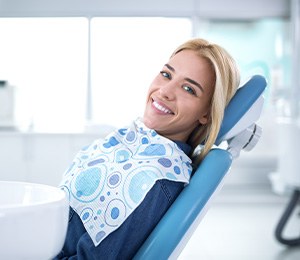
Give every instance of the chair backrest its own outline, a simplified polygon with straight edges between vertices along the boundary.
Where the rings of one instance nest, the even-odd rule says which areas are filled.
[[[134,259],[150,260],[169,259],[176,259],[181,252],[208,209],[210,202],[217,192],[221,188],[224,177],[230,168],[232,161],[232,154],[227,150],[217,148],[210,151],[198,167],[195,172],[189,183],[180,194],[134,257]],[[251,140],[254,140],[255,133],[247,130],[253,126],[253,123],[259,118],[263,102],[262,94],[266,86],[266,81],[263,76],[255,75],[245,84],[239,89],[226,108],[224,118],[216,143],[218,145],[225,140],[228,140],[240,149],[246,147]],[[237,135],[238,141],[235,140]],[[246,143],[241,143],[241,140]],[[244,140],[246,136],[247,140]]]

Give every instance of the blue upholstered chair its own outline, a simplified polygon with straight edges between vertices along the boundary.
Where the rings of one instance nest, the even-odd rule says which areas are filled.
[[[154,260],[176,259],[183,249],[206,212],[213,197],[222,186],[222,182],[226,174],[230,169],[233,159],[238,157],[241,150],[251,150],[257,142],[261,134],[261,128],[255,124],[260,116],[262,109],[264,100],[262,96],[267,84],[263,76],[255,75],[239,89],[225,110],[225,116],[214,148],[208,154],[197,168],[189,184],[184,189],[150,235],[146,241],[137,253],[134,259],[149,260]],[[217,147],[222,143],[222,148],[227,141],[226,149]]]

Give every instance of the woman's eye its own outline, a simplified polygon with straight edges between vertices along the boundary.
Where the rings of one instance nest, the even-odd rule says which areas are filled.
[[[183,89],[189,93],[193,95],[196,95],[196,93],[194,89],[188,85],[183,85]]]
[[[164,77],[168,79],[171,79],[171,76],[168,72],[162,71],[159,73]]]

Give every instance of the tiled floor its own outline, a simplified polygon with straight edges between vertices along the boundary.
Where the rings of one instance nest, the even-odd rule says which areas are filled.
[[[275,260],[300,260],[300,246],[296,248],[288,248],[277,241],[274,236],[274,232],[275,228],[289,198],[275,195],[267,188],[254,189],[248,188],[236,190],[228,188],[222,190],[213,203],[211,207],[178,259],[183,260]],[[295,237],[299,237],[300,233],[300,222],[299,207],[297,207],[285,231],[285,236]]]

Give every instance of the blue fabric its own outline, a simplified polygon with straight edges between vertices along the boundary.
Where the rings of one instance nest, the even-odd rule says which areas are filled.
[[[151,232],[182,190],[184,186],[184,183],[165,180],[158,180],[148,193],[143,201],[140,205],[126,220],[119,228],[107,237],[96,247],[85,229],[79,216],[71,209],[70,212],[70,219],[65,243],[62,250],[55,260],[62,259],[77,259],[81,260],[102,259],[131,259],[147,238]],[[191,151],[189,146],[180,142],[176,142],[179,147],[187,154]]]

